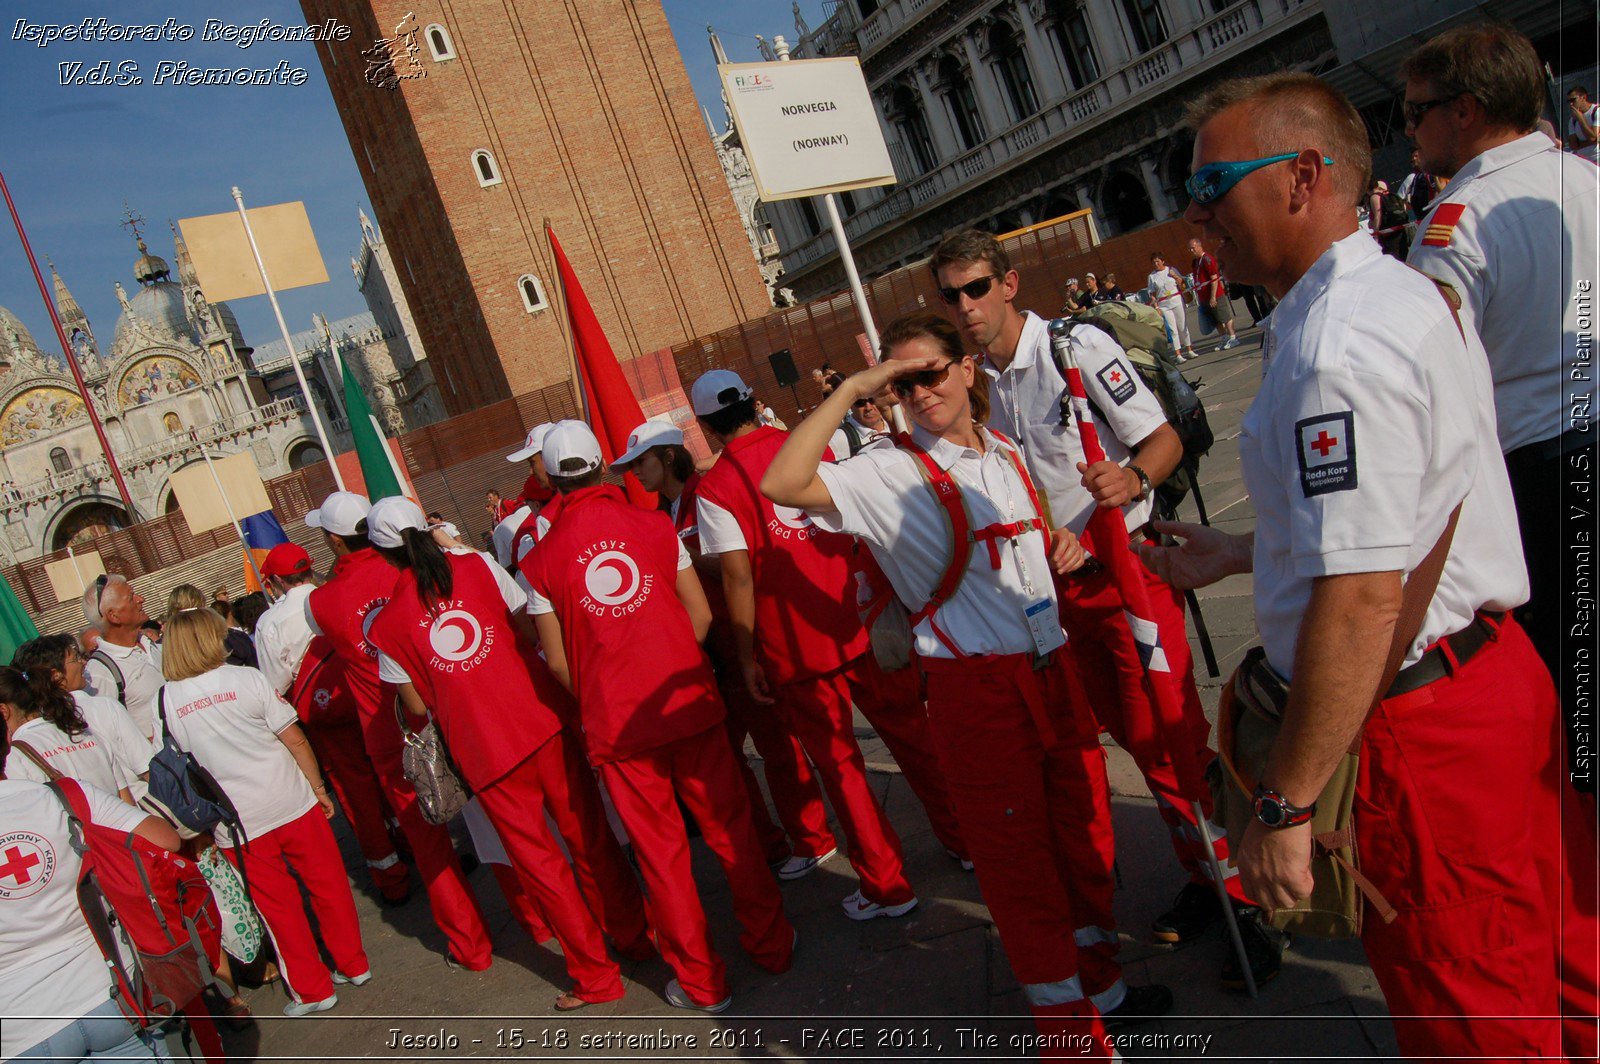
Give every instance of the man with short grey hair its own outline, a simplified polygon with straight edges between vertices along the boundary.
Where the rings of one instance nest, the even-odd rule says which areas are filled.
[[[154,740],[157,697],[164,680],[161,669],[161,647],[143,634],[141,627],[149,619],[142,597],[121,574],[103,574],[85,590],[82,600],[86,622],[99,634],[98,644],[86,659],[85,674],[86,689],[90,694],[120,701],[147,739]]]

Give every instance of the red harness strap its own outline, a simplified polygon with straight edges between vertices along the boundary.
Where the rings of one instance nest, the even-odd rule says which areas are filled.
[[[952,556],[931,596],[910,618],[912,630],[926,618],[934,635],[957,658],[968,657],[939,626],[936,619],[937,611],[954,596],[969,566],[974,543],[982,541],[987,547],[992,568],[997,570],[1002,566],[998,543],[1036,530],[1046,537],[1046,554],[1049,550],[1049,531],[1045,522],[1038,515],[1042,512],[1038,494],[1030,476],[1017,458],[1014,445],[1003,436],[990,430],[991,434],[1003,444],[1002,449],[1025,485],[1035,516],[1020,521],[992,524],[975,530],[959,488],[953,477],[907,434],[896,434],[895,444],[913,456],[946,516],[952,547]]]

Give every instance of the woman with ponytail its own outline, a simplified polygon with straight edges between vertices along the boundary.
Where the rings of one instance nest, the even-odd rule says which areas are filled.
[[[539,656],[523,590],[487,555],[461,547],[443,548],[427,528],[423,511],[410,499],[391,497],[375,502],[366,520],[369,541],[402,572],[388,601],[371,626],[368,640],[379,649],[379,676],[397,686],[405,709],[418,717],[432,713],[457,765],[498,833],[511,862],[560,943],[573,985],[556,999],[555,1008],[564,1012],[623,997],[620,967],[608,954],[602,931],[610,935],[623,955],[641,959],[652,954],[639,889],[609,827],[576,730],[576,706]],[[548,809],[573,857],[570,867],[545,815]]]

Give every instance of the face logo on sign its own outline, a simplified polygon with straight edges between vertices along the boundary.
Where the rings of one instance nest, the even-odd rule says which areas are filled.
[[[51,880],[56,866],[55,853],[48,839],[31,831],[13,831],[0,837],[0,899],[9,900],[25,899],[41,891]]]
[[[584,575],[586,590],[594,600],[605,605],[613,606],[628,602],[639,593],[642,582],[638,566],[628,554],[615,550],[608,550],[595,555],[586,565]]]
[[[1353,417],[1353,410],[1301,419],[1295,426],[1298,459],[1304,495],[1308,498],[1337,491],[1352,490],[1358,486]]]
[[[465,610],[451,609],[440,614],[433,622],[429,631],[430,646],[436,656],[446,662],[461,662],[475,655],[484,642],[484,634],[482,626],[474,616]]]

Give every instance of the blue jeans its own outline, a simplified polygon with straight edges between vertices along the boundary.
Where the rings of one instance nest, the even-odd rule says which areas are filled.
[[[99,1059],[152,1060],[170,1060],[164,1044],[157,1036],[139,1036],[121,1012],[117,1000],[109,1000],[102,1005],[67,1025],[43,1041],[16,1055],[13,1059],[51,1059],[59,1061],[87,1061]]]

